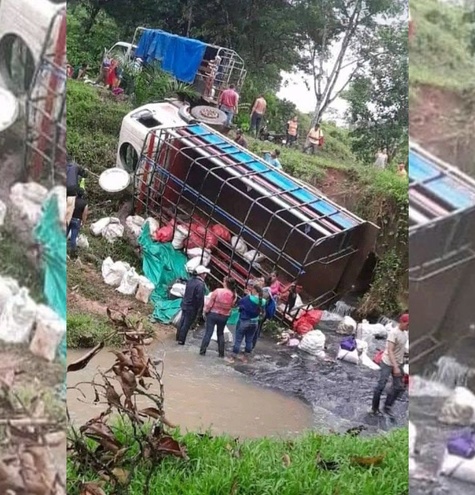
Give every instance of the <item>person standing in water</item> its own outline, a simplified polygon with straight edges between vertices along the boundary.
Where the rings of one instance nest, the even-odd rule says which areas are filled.
[[[202,313],[206,288],[204,282],[210,270],[204,266],[200,265],[195,270],[192,278],[187,281],[184,295],[181,304],[182,317],[181,318],[177,328],[176,340],[179,345],[185,345],[186,339],[189,331],[196,319],[198,315]]]
[[[224,339],[224,330],[231,312],[237,301],[236,286],[236,281],[230,277],[226,277],[223,282],[223,288],[219,288],[212,292],[204,308],[204,312],[206,319],[206,327],[200,350],[200,355],[205,355],[213,334],[215,326],[217,333],[219,357],[224,357],[225,344]]]
[[[238,304],[240,314],[235,331],[235,338],[232,357],[228,360],[232,364],[239,355],[243,339],[245,342],[245,355],[248,356],[252,353],[253,347],[253,339],[258,327],[259,319],[263,316],[265,308],[266,302],[263,296],[263,292],[261,287],[257,285],[253,285],[249,294],[241,299]]]
[[[409,318],[409,313],[401,315],[398,327],[394,328],[390,331],[388,336],[385,350],[380,365],[380,377],[374,391],[371,414],[374,415],[380,415],[381,413],[379,409],[380,405],[381,396],[391,375],[392,377],[392,387],[386,398],[383,411],[387,415],[392,418],[392,406],[404,390],[403,377],[403,369],[405,350],[408,338]]]

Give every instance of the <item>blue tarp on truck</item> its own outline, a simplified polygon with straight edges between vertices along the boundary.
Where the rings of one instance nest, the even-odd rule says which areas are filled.
[[[153,30],[145,30],[140,39],[135,53],[136,57],[140,58],[146,63],[150,63],[155,60],[160,61],[162,69],[171,74],[178,80],[189,84],[193,83],[205,53],[207,45],[201,41],[182,37],[159,30]]]

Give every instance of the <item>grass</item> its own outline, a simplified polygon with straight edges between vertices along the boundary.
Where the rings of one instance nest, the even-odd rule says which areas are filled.
[[[182,435],[177,431],[175,437],[186,445],[189,461],[169,457],[156,466],[150,482],[150,493],[156,495],[219,495],[223,494],[248,495],[361,495],[401,495],[408,492],[407,460],[408,456],[408,429],[399,429],[385,435],[369,438],[333,435],[321,435],[315,432],[309,432],[292,441],[270,438],[244,441],[240,444],[225,436],[215,437],[199,436],[192,433]],[[98,480],[97,473],[89,472],[85,476],[79,475],[72,461],[68,457],[68,495],[79,495],[78,479]],[[146,470],[137,465],[128,491],[129,495],[143,495]],[[381,466],[361,467],[350,460],[354,457],[365,458],[383,456]],[[339,467],[334,471],[318,469],[316,459],[317,451],[323,460],[337,462]],[[132,437],[124,427],[118,427],[116,437],[131,446]],[[129,457],[137,453],[137,447],[132,445],[128,452]],[[105,488],[106,494],[112,494],[113,490]]]
[[[28,287],[32,296],[38,302],[43,302],[44,298],[43,293],[43,278],[38,268],[33,267],[31,260],[26,255],[25,248],[19,247],[18,241],[7,231],[0,229],[1,256],[0,257],[0,276],[15,278],[21,286]]]
[[[92,348],[100,342],[109,334],[113,331],[113,326],[109,322],[107,318],[89,314],[69,310],[67,317],[67,342],[68,348],[74,349],[79,348]],[[109,341],[110,345],[119,345],[119,339],[114,339]]]
[[[410,45],[410,85],[425,85],[458,92],[473,87],[473,76],[475,69],[475,62],[469,51],[470,27],[462,21],[463,9],[434,0],[413,0],[411,4],[411,12],[415,25],[415,36]]]

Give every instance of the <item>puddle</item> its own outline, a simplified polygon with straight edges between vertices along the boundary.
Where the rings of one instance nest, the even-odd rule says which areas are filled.
[[[294,436],[313,426],[313,417],[311,408],[299,400],[268,389],[260,387],[213,356],[211,352],[205,357],[199,356],[195,347],[178,347],[172,339],[153,345],[147,349],[152,358],[165,358],[165,371],[163,379],[165,388],[165,409],[167,418],[173,423],[179,425],[184,430],[203,431],[209,428],[216,434],[224,433],[249,438],[268,436]],[[78,401],[82,397],[77,390],[68,390],[68,405],[72,421],[81,424],[99,413],[102,407]],[[68,375],[68,387],[92,379],[98,368],[108,369],[114,361],[114,356],[105,350],[93,359],[86,369]],[[86,351],[68,350],[68,362],[76,360]],[[93,398],[88,386],[81,386],[89,402]]]
[[[445,401],[456,385],[466,385],[468,368],[451,357],[443,356],[438,360],[436,370],[428,375],[427,379],[416,376],[412,378],[410,394],[410,417],[417,429],[417,439],[416,448],[418,452],[416,459],[418,466],[417,472],[422,472],[433,478],[432,482],[410,479],[410,495],[448,494],[455,495],[466,495],[474,493],[474,486],[452,479],[437,476],[443,456],[446,443],[452,432],[460,430],[461,427],[445,425],[439,422],[437,418]]]

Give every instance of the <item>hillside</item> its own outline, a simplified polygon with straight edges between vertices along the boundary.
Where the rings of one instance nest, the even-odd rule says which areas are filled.
[[[443,159],[467,172],[475,175],[475,164],[473,160],[475,153],[475,144],[472,138],[475,127],[474,107],[475,103],[475,61],[469,50],[470,26],[464,22],[464,11],[459,7],[443,3],[438,0],[414,0],[411,4],[411,12],[415,25],[415,36],[410,45],[410,75],[411,95],[410,134],[412,138]]]
[[[382,228],[376,252],[380,262],[372,289],[363,302],[364,312],[396,313],[407,305],[407,251],[406,247],[407,227],[407,183],[394,174],[393,170],[378,171],[357,161],[350,149],[349,137],[346,131],[329,124],[323,124],[326,135],[325,150],[318,156],[309,156],[293,150],[282,148],[281,161],[287,172],[316,186],[332,199]],[[132,108],[128,103],[115,101],[108,93],[74,81],[68,81],[67,133],[68,151],[78,162],[96,174],[100,174],[104,169],[115,165],[116,146],[122,118]],[[92,218],[99,218],[103,214],[117,211],[121,205],[108,203],[104,205],[103,196],[95,181],[89,180],[87,188],[92,206]],[[250,139],[250,149],[258,154],[270,144]]]

